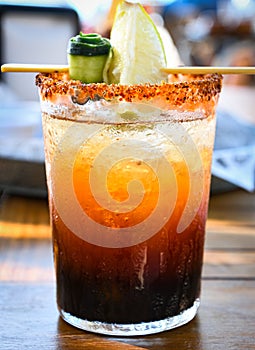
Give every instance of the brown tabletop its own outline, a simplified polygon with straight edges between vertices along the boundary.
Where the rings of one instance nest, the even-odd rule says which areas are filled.
[[[199,349],[203,350],[220,349],[228,350],[255,349],[255,195],[240,190],[211,197],[207,229],[207,234],[203,274],[201,304],[197,317],[188,324],[176,329],[155,335],[140,337],[121,338],[101,336],[79,330],[67,324],[59,318],[55,300],[55,284],[47,204],[46,200],[2,195],[0,214],[0,350],[45,349],[65,350],[88,349]]]

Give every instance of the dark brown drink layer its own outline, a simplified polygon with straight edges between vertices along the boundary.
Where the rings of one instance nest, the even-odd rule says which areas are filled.
[[[63,310],[81,319],[111,323],[127,324],[156,321],[177,315],[193,306],[194,301],[199,298],[204,238],[204,218],[200,219],[198,215],[188,229],[182,234],[177,234],[171,226],[167,227],[145,243],[137,246],[115,249],[105,248],[92,245],[75,236],[64,224],[56,211],[53,222],[53,236],[57,286],[57,296],[58,306]],[[143,262],[143,246],[147,251],[147,261],[144,267],[144,279],[142,288],[136,270]],[[164,253],[164,262],[160,262],[159,257]]]

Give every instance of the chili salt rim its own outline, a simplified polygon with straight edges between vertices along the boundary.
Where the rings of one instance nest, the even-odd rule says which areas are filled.
[[[60,96],[69,95],[76,98],[72,101],[82,105],[89,99],[102,99],[110,101],[114,100],[121,101],[132,102],[146,100],[153,100],[159,98],[164,100],[167,105],[177,106],[188,105],[206,102],[218,97],[222,87],[222,75],[218,74],[196,75],[169,75],[170,82],[163,82],[159,84],[145,84],[125,85],[115,84],[97,83],[85,84],[78,80],[69,80],[68,73],[41,73],[36,76],[36,84],[40,90],[41,98],[53,102]]]

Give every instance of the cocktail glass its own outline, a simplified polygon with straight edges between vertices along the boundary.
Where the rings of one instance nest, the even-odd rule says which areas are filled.
[[[62,318],[78,328],[103,334],[126,336],[151,334],[171,329],[187,323],[196,315],[199,304],[204,242],[211,173],[211,163],[215,129],[215,110],[221,87],[221,76],[216,74],[201,76],[169,75],[169,82],[155,85],[148,84],[131,86],[99,84],[87,84],[68,79],[68,73],[38,74],[36,81],[40,94],[45,145],[46,168],[57,287],[57,304]]]

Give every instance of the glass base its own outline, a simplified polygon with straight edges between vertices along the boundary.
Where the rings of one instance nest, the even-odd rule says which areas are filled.
[[[118,324],[84,320],[71,315],[63,310],[59,309],[60,314],[63,319],[68,323],[78,328],[91,332],[108,335],[115,336],[130,336],[147,335],[161,332],[169,330],[183,325],[187,323],[192,320],[195,316],[199,307],[200,303],[199,299],[196,299],[192,307],[184,311],[180,314],[176,316],[170,317],[162,320],[150,322],[146,322],[137,324]]]

